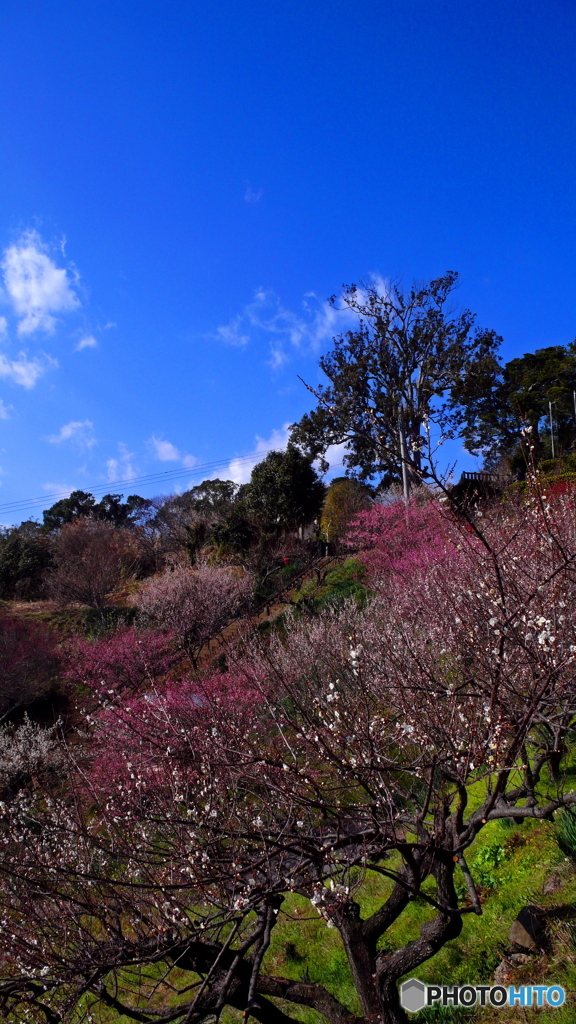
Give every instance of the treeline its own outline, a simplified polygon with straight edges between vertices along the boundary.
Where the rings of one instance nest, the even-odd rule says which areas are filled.
[[[31,601],[49,597],[61,604],[80,603],[96,609],[104,607],[112,593],[131,580],[141,580],[162,570],[176,558],[193,565],[199,562],[240,567],[261,585],[260,596],[266,596],[276,581],[275,570],[287,563],[301,567],[319,554],[319,541],[332,545],[338,540],[351,516],[369,503],[373,489],[344,477],[326,487],[308,457],[291,444],[285,452],[272,452],[254,468],[250,483],[240,486],[230,481],[207,480],[181,494],[148,500],[135,495],[107,494],[98,502],[92,494],[77,490],[43,512],[43,523],[28,521],[18,526],[4,529],[0,538],[0,599]]]
[[[250,483],[239,486],[227,480],[208,480],[180,495],[151,499],[110,493],[99,500],[85,491],[76,491],[44,512],[42,524],[32,520],[2,531],[0,538],[0,600],[33,600],[46,597],[101,607],[111,593],[128,578],[142,579],[164,568],[167,559],[179,552],[193,564],[200,559],[242,565],[262,586],[261,597],[277,582],[274,572],[283,556],[301,565],[319,551],[318,543],[335,544],[353,514],[391,486],[403,486],[405,496],[424,483],[440,483],[436,445],[444,439],[458,435],[469,452],[482,456],[485,469],[522,480],[529,464],[569,480],[576,476],[576,342],[536,350],[504,363],[499,354],[501,339],[494,331],[478,328],[468,309],[456,315],[448,306],[458,275],[451,273],[404,293],[397,286],[382,294],[373,288],[347,288],[343,302],[359,316],[359,328],[334,339],[334,349],[319,361],[328,383],[312,390],[318,405],[294,425],[287,451],[270,453],[252,472]],[[325,454],[332,444],[345,444],[343,459],[347,475],[326,488],[314,466],[326,469]]]

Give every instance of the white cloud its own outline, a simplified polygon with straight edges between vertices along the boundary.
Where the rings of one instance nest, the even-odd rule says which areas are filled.
[[[118,327],[116,322],[112,322],[110,321],[105,324],[103,329],[106,330],[114,328]]]
[[[178,448],[170,442],[152,435],[148,442],[148,446],[152,451],[154,457],[163,462],[170,461],[180,461],[185,469],[192,469],[197,463],[197,459],[192,455],[182,455]]]
[[[343,464],[343,459],[346,452],[346,443],[342,443],[329,446],[324,456],[330,467],[326,475],[329,477],[333,475],[344,475],[345,471]],[[317,463],[314,463],[315,468],[319,470]]]
[[[312,291],[304,296],[300,312],[295,312],[284,307],[279,298],[273,291],[260,288],[255,291],[253,300],[245,306],[242,312],[217,328],[216,335],[219,340],[227,344],[244,347],[251,341],[260,337],[268,340],[270,348],[269,364],[274,371],[279,370],[289,361],[294,351],[317,352],[327,340],[358,323],[358,317],[348,309],[336,309],[328,302],[319,300]]]
[[[119,482],[129,482],[135,479],[138,474],[137,468],[132,464],[131,460],[135,454],[129,452],[125,444],[119,443],[118,447],[120,454],[118,458],[110,458],[106,463],[108,481],[112,483]]]
[[[279,429],[274,429],[268,438],[263,438],[257,435],[254,452],[248,457],[239,457],[232,459],[227,468],[214,474],[212,478],[229,479],[238,484],[247,483],[250,479],[251,473],[254,466],[264,459],[270,450],[281,451],[287,447],[290,430],[290,424],[286,423]]]
[[[0,378],[3,378],[28,389],[32,388],[47,369],[51,367],[57,367],[57,361],[51,357],[45,355],[42,359],[36,358],[32,360],[28,360],[25,353],[21,352],[17,360],[10,360],[0,353]]]
[[[7,331],[7,321],[5,317],[1,316],[0,319],[0,340],[2,340],[6,337]]]
[[[259,202],[263,197],[264,193],[263,189],[254,189],[249,183],[246,187],[244,194],[244,201],[249,204],[255,204]]]
[[[48,492],[49,496],[53,497],[55,501],[68,496],[76,489],[75,486],[71,486],[66,484],[52,483],[46,483],[42,485],[42,489]]]
[[[6,406],[2,399],[0,399],[0,419],[9,419],[12,411],[12,406]]]
[[[62,426],[58,433],[49,436],[45,439],[52,444],[60,444],[71,440],[76,447],[89,450],[97,443],[93,433],[93,423],[88,420],[83,421],[72,421]]]
[[[88,335],[81,338],[75,347],[75,351],[82,351],[83,349],[97,347],[98,343],[96,339],[93,335]]]
[[[241,347],[247,345],[250,340],[250,335],[242,332],[242,327],[243,319],[241,315],[231,319],[227,324],[218,326],[217,333],[218,339],[228,344]]]
[[[81,303],[72,287],[72,282],[66,269],[57,267],[48,254],[47,249],[37,231],[28,231],[22,235],[18,241],[4,251],[2,266],[5,287],[19,320],[18,333],[23,336],[39,330],[53,332],[56,322],[54,314],[75,310]]]
[[[156,437],[154,434],[150,439],[149,444],[156,458],[161,461],[179,461],[181,456],[179,450],[170,442]]]

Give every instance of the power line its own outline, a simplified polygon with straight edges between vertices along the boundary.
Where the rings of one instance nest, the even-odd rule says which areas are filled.
[[[159,484],[164,481],[171,481],[183,476],[194,476],[204,471],[227,465],[232,461],[239,463],[243,465],[257,458],[264,458],[272,449],[262,451],[252,452],[242,456],[235,456],[202,464],[186,469],[169,470],[133,478],[129,481],[116,481],[117,484],[126,484],[131,488],[135,485],[144,485]],[[44,506],[49,502],[53,503],[58,500],[69,496],[70,491],[62,491],[31,498],[0,504],[0,514],[10,514],[25,511]],[[104,484],[98,484],[92,487],[89,493],[108,493],[115,484],[110,482]]]

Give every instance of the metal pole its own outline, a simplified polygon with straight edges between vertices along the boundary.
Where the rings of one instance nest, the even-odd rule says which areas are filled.
[[[402,470],[403,494],[404,502],[408,504],[410,497],[410,483],[408,471],[406,443],[405,439],[404,426],[402,411],[400,411],[399,418],[399,429],[400,451]]]
[[[549,417],[550,421],[551,441],[552,459],[556,458],[555,457],[555,452],[554,437],[553,428],[552,407],[552,403],[553,402],[549,401]]]

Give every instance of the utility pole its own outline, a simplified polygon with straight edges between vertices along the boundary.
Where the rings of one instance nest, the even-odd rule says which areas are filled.
[[[399,416],[399,430],[400,454],[402,469],[403,497],[406,504],[408,504],[410,497],[410,484],[407,459],[407,455],[405,433],[402,409],[400,409]]]

